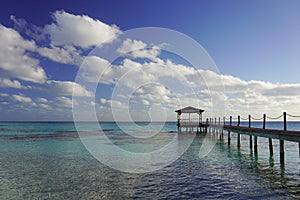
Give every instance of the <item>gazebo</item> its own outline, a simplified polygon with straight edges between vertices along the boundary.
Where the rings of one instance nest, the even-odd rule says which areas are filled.
[[[185,127],[187,131],[189,128],[193,133],[193,128],[197,128],[197,132],[199,127],[201,132],[201,128],[204,127],[206,128],[206,124],[203,124],[202,121],[202,112],[203,114],[204,110],[198,108],[194,108],[194,107],[189,106],[175,111],[177,114],[177,122],[178,130],[181,131],[181,127]],[[188,118],[181,118],[182,113],[183,114],[188,114]],[[196,118],[191,118],[191,114],[198,114],[198,117]]]

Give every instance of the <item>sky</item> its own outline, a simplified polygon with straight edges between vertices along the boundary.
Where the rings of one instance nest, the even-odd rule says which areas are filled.
[[[81,112],[93,107],[99,120],[115,120],[117,116],[122,115],[121,120],[151,120],[176,120],[174,110],[189,105],[205,109],[207,116],[239,115],[246,116],[250,114],[259,117],[264,113],[273,116],[281,115],[283,111],[300,116],[300,83],[299,79],[300,69],[300,2],[291,0],[285,1],[192,1],[136,1],[101,1],[96,0],[82,1],[29,1],[5,0],[1,2],[0,15],[0,120],[47,120],[55,121],[60,120],[68,121],[74,118],[74,106],[80,107]],[[218,70],[210,70],[197,68],[177,55],[170,55],[165,49],[168,45],[163,42],[155,44],[145,40],[127,37],[126,31],[143,27],[158,27],[170,29],[182,33],[199,43],[209,55]],[[108,68],[109,60],[103,56],[108,48],[119,43],[116,52],[121,57]],[[76,81],[76,77],[81,77],[80,82]],[[161,73],[162,70],[174,73]],[[83,116],[89,118],[89,112]],[[97,88],[92,90],[96,83]],[[80,70],[83,65],[84,71]]]

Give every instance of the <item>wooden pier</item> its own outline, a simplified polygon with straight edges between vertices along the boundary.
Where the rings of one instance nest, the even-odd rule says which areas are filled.
[[[287,125],[287,116],[296,118],[300,118],[300,116],[296,116],[288,114],[285,112],[281,115],[277,117],[270,117],[263,113],[263,117],[258,119],[253,117],[249,114],[247,118],[241,118],[239,115],[236,119],[236,125],[233,125],[233,118],[234,117],[230,116],[229,121],[224,116],[221,123],[221,118],[217,119],[218,118],[207,118],[205,123],[202,120],[202,114],[204,110],[189,106],[182,109],[176,110],[177,116],[177,120],[178,132],[182,132],[182,128],[184,128],[186,132],[194,132],[194,127],[197,133],[201,133],[205,134],[209,132],[220,133],[220,139],[224,139],[224,131],[225,129],[227,132],[228,145],[231,143],[231,132],[237,133],[237,147],[240,148],[241,144],[241,134],[245,135],[249,135],[249,146],[251,150],[254,149],[254,154],[257,155],[258,153],[258,138],[261,137],[268,138],[269,144],[269,150],[271,157],[273,154],[273,139],[279,140],[280,152],[280,163],[284,165],[285,159],[285,150],[284,141],[297,142],[299,147],[299,157],[300,155],[300,130],[288,130]],[[283,130],[275,129],[266,129],[266,119],[277,120],[281,118],[283,119]],[[259,122],[262,120],[262,128],[252,127],[251,120],[255,120],[255,122]],[[247,122],[248,120],[248,126],[241,126],[241,119]],[[184,119],[180,117],[183,114],[188,114],[188,118]],[[199,118],[191,118],[192,114],[197,114]]]
[[[194,132],[194,130],[195,128],[197,133],[202,132],[207,132],[208,123],[207,122],[205,123],[202,122],[202,112],[203,114],[204,110],[198,108],[194,108],[194,107],[189,106],[175,111],[177,114],[177,120],[178,132],[182,132],[182,128],[184,128],[186,132]],[[188,116],[189,117],[185,119],[180,117],[182,114],[187,114]],[[198,115],[197,118],[194,118],[190,116],[194,114],[194,115]]]
[[[266,114],[259,120],[263,120],[261,128],[253,127],[251,125],[251,119],[255,119],[258,123],[257,119],[251,117],[251,115],[248,116],[248,119],[242,118],[248,121],[248,126],[240,126],[241,119],[238,115],[236,125],[233,125],[232,117],[231,115],[228,122],[224,116],[222,125],[220,122],[221,119],[219,117],[219,123],[217,123],[217,120],[209,119],[205,120],[208,122],[207,125],[208,128],[216,129],[220,130],[221,128],[220,138],[224,138],[223,134],[224,134],[223,130],[226,130],[228,135],[227,135],[229,145],[231,141],[231,135],[230,137],[231,132],[237,133],[237,145],[240,149],[240,140],[241,134],[249,135],[249,145],[250,149],[254,149],[254,154],[258,155],[258,137],[263,137],[269,139],[269,149],[270,155],[273,155],[273,139],[278,139],[280,146],[279,152],[280,150],[280,163],[283,164],[285,163],[284,156],[285,152],[284,141],[298,142],[299,146],[299,157],[300,155],[300,130],[287,130],[287,116],[294,117],[300,117],[300,116],[296,116],[290,115],[285,112],[283,114],[275,118],[266,116]],[[283,130],[275,129],[266,129],[266,118],[273,120],[283,118]]]

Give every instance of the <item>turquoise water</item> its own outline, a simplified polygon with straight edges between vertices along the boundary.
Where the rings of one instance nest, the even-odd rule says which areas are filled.
[[[285,142],[286,153],[284,166],[279,164],[279,148],[278,141],[274,140],[274,155],[270,158],[268,150],[268,139],[259,137],[259,152],[257,157],[250,151],[249,146],[248,136],[242,135],[241,148],[237,148],[236,141],[236,134],[231,133],[231,144],[227,144],[227,133],[222,141],[218,140],[215,146],[207,157],[200,159],[198,155],[204,136],[197,135],[188,150],[175,162],[160,170],[143,174],[134,174],[121,172],[110,168],[96,160],[83,146],[73,123],[1,123],[0,124],[0,199],[125,199],[129,198],[144,199],[273,199],[300,199],[300,163],[298,143]],[[119,145],[128,150],[144,152],[151,151],[175,136],[177,128],[175,123],[165,123],[160,135],[146,141],[133,139],[127,135],[114,123],[102,123],[101,126],[106,134],[115,145]],[[82,123],[79,128],[89,134],[95,134],[98,127],[91,123]],[[289,129],[300,130],[300,123],[295,122],[287,124]],[[282,124],[274,122],[266,126],[275,128],[282,128]],[[158,123],[146,128],[155,131],[162,125]],[[187,134],[182,134],[177,140],[185,140],[191,137]],[[146,123],[142,123],[140,128],[133,131],[142,131]],[[122,126],[130,130],[131,124],[127,123]],[[252,126],[260,126],[258,122]]]

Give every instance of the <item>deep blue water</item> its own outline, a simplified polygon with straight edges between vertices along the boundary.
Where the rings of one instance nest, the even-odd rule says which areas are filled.
[[[285,142],[285,166],[279,164],[279,148],[278,141],[274,140],[274,155],[270,157],[268,147],[268,139],[259,137],[259,153],[256,157],[249,148],[248,136],[242,135],[241,148],[237,148],[236,141],[236,134],[232,133],[231,145],[228,145],[226,131],[224,140],[218,140],[211,152],[205,158],[199,158],[198,154],[203,141],[204,135],[197,135],[188,149],[178,160],[164,168],[157,171],[142,174],[126,173],[112,169],[98,161],[87,151],[79,138],[73,123],[1,123],[0,124],[0,199],[126,199],[130,198],[143,199],[300,199],[300,163],[298,143],[290,142]],[[125,149],[135,151],[150,151],[175,135],[177,130],[176,123],[165,123],[161,131],[162,134],[144,143],[140,140],[134,140],[123,132],[124,128],[130,130],[132,126],[128,123],[123,125],[121,130],[115,123],[102,123],[101,127],[113,143],[121,146]],[[81,123],[80,130],[91,134],[96,132],[98,127],[91,123]],[[300,130],[300,122],[292,122],[288,124],[288,129]],[[266,127],[282,129],[282,123],[276,122],[269,122]],[[157,123],[147,127],[148,131],[157,131],[161,124]],[[184,140],[189,139],[189,134],[184,133],[177,140]],[[140,129],[135,129],[136,132],[143,131],[145,124],[140,124]],[[253,123],[253,127],[260,127],[261,123]],[[244,121],[241,125],[248,126]]]

